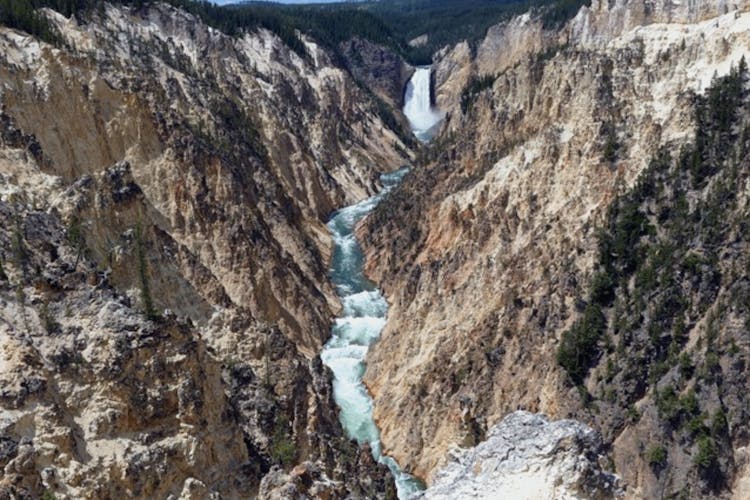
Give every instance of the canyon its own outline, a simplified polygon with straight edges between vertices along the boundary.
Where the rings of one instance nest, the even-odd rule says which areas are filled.
[[[434,53],[430,67],[408,60],[408,51],[370,26],[342,41],[329,33],[262,24],[230,33],[178,2],[103,2],[67,17],[49,7],[38,10],[56,35],[52,38],[0,26],[0,498],[738,498],[750,495],[748,372],[750,192],[750,110],[746,56],[750,51],[750,1],[590,0],[565,17],[554,16],[557,1],[507,16],[478,39],[457,40]]]

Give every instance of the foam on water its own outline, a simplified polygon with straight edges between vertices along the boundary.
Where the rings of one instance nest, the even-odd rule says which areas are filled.
[[[387,311],[387,303],[377,289],[372,291],[364,291],[343,297],[342,301],[344,308],[344,317],[365,317],[369,316],[380,317],[384,317]]]
[[[363,274],[364,257],[354,234],[354,227],[359,220],[373,209],[388,191],[398,184],[406,171],[402,170],[382,176],[383,190],[375,196],[337,212],[328,224],[335,243],[330,274],[343,305],[342,316],[337,319],[332,330],[332,335],[321,353],[321,359],[334,373],[333,385],[334,397],[340,409],[340,420],[347,435],[362,444],[367,442],[371,447],[374,458],[389,467],[395,478],[399,498],[407,499],[421,489],[421,485],[411,476],[401,470],[396,462],[389,457],[382,455],[378,430],[372,417],[372,400],[361,380],[365,369],[364,362],[369,345],[376,341],[386,322],[387,304],[381,293]]]

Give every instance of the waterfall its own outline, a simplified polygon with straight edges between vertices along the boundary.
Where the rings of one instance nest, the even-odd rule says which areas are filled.
[[[431,91],[431,71],[429,67],[419,67],[415,72],[406,86],[404,112],[416,137],[423,142],[430,140],[437,132],[437,126],[442,118],[441,113],[432,106]]]

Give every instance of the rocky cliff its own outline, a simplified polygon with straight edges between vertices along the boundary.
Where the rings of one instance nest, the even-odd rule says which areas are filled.
[[[653,394],[674,375],[672,368],[683,351],[698,365],[706,350],[693,353],[694,345],[706,345],[706,309],[683,309],[685,329],[668,360],[646,349],[659,335],[627,336],[617,348],[617,338],[595,337],[596,352],[607,351],[607,345],[646,370],[644,386],[626,396],[605,386],[607,365],[616,373],[625,368],[599,353],[590,363],[601,367],[575,382],[558,360],[561,343],[598,319],[586,323],[591,281],[599,267],[601,227],[614,200],[628,192],[664,147],[678,157],[682,147],[694,142],[701,112],[696,112],[696,96],[714,92],[714,75],[727,75],[750,49],[748,2],[595,1],[559,30],[550,32],[534,14],[522,16],[490,30],[474,56],[465,44],[446,51],[435,64],[438,101],[447,113],[443,131],[423,161],[361,229],[371,277],[382,285],[391,305],[386,330],[370,356],[365,380],[375,397],[375,415],[386,451],[429,483],[450,445],[471,446],[484,440],[489,428],[518,407],[558,416],[575,416],[603,432],[614,470],[624,479],[629,497],[676,495],[727,496],[743,484],[746,439],[739,418],[728,434],[707,435],[698,424],[692,438],[673,429],[663,413],[648,419],[658,400]],[[726,451],[716,461],[723,479],[719,484],[708,480],[700,460],[713,445]],[[703,404],[690,410],[703,416],[706,427],[718,408],[744,416],[743,404]],[[717,388],[699,382],[696,390],[712,401],[722,400],[740,389],[730,384]],[[718,363],[727,378],[745,365],[721,351]],[[657,295],[647,297],[647,318],[659,316]],[[688,397],[692,382],[673,388],[677,399]],[[737,320],[723,312],[718,323],[730,328]],[[678,240],[684,248],[702,249],[701,242]],[[607,323],[618,315],[610,304],[603,311]],[[744,358],[747,346],[736,340],[734,352]],[[729,277],[719,285],[728,291],[736,285]],[[616,293],[633,293],[634,281]],[[691,200],[709,196],[703,192],[689,195]],[[718,247],[734,246],[727,238]],[[742,266],[739,259],[726,267]]]
[[[406,84],[414,72],[414,68],[390,50],[364,39],[355,38],[341,44],[341,51],[354,77],[363,82],[393,108],[402,108],[404,104],[403,100]]]
[[[55,47],[20,32],[0,26],[0,200],[0,275],[2,411],[2,492],[10,496],[108,497],[131,496],[203,498],[209,495],[281,497],[298,494],[384,496],[394,491],[386,470],[342,436],[331,394],[329,375],[316,355],[340,306],[326,278],[331,243],[324,221],[333,210],[375,192],[379,172],[399,167],[412,153],[384,120],[381,107],[327,51],[305,37],[303,54],[291,50],[273,33],[260,29],[233,38],[205,25],[196,17],[163,4],[135,8],[108,5],[69,19],[45,10],[63,41]]]

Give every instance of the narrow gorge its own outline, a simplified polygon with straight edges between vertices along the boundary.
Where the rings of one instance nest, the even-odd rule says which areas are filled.
[[[331,269],[331,279],[343,303],[343,314],[336,322],[332,334],[321,355],[323,362],[332,370],[334,377],[333,384],[334,396],[340,409],[340,417],[345,433],[359,443],[368,445],[377,461],[386,464],[394,475],[399,499],[412,498],[423,486],[413,477],[403,472],[395,461],[382,453],[378,430],[372,416],[372,400],[362,381],[365,359],[369,346],[377,340],[384,325],[388,306],[380,291],[363,275],[364,257],[356,238],[355,227],[359,221],[373,210],[401,180],[408,170],[404,167],[398,171],[382,175],[381,180],[383,187],[377,195],[338,211],[327,225],[335,238]],[[416,137],[422,142],[430,139],[440,119],[440,114],[432,105],[429,68],[418,68],[406,85],[404,112]]]
[[[226,498],[295,499],[743,499],[750,498],[750,162],[750,0],[388,0],[301,5],[187,0],[0,0],[0,499],[155,498],[189,500]]]
[[[374,208],[384,195],[399,182],[404,171],[382,175],[383,189],[378,195],[341,210],[328,223],[334,236],[335,246],[333,254],[331,276],[343,303],[342,316],[336,320],[331,339],[327,342],[321,355],[324,364],[332,370],[334,378],[333,383],[334,397],[340,409],[340,419],[345,432],[359,443],[368,445],[375,459],[387,465],[394,476],[399,498],[408,498],[419,489],[419,483],[402,471],[394,460],[382,454],[378,430],[372,417],[372,399],[361,381],[364,370],[364,361],[369,345],[376,341],[385,322],[387,304],[380,291],[365,278],[362,271],[363,257],[353,231],[357,222]]]

